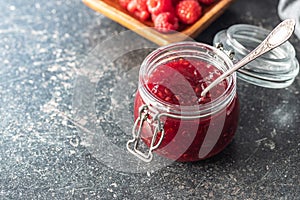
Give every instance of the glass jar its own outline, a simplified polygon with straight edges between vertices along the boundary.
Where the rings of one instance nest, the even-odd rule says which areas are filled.
[[[234,73],[214,88],[203,98],[199,95],[204,88],[223,72],[231,68],[233,64],[229,57],[222,51],[214,47],[202,43],[185,41],[158,48],[146,57],[141,66],[139,76],[139,87],[135,97],[134,112],[135,123],[132,131],[133,139],[127,142],[127,149],[132,153],[141,159],[147,162],[151,162],[153,155],[153,151],[162,156],[170,159],[184,162],[201,160],[212,156],[223,150],[232,140],[238,125],[239,111],[239,103],[236,91],[236,74]],[[147,145],[146,150],[142,148],[140,142],[141,140]]]
[[[293,45],[288,41],[283,44],[258,58],[249,63],[242,68],[238,70],[237,74],[238,78],[253,84],[264,87],[271,88],[283,88],[292,84],[299,71],[299,65]],[[236,63],[248,54],[264,40],[270,32],[270,31],[257,26],[245,24],[237,24],[230,27],[226,30],[221,31],[215,35],[213,42],[214,46],[221,46],[225,50],[234,52],[234,58],[233,63]]]

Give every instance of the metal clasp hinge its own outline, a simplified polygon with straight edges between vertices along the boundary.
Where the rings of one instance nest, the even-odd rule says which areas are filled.
[[[224,49],[224,47],[223,43],[218,43],[216,44],[216,48],[217,48],[222,51],[232,60],[234,59],[235,53],[233,50],[228,50]]]
[[[153,156],[152,152],[156,149],[158,148],[161,143],[164,136],[164,129],[162,128],[162,124],[159,119],[159,117],[154,117],[154,120],[157,120],[157,123],[155,125],[154,133],[152,137],[149,149],[147,152],[142,152],[142,151],[138,149],[139,143],[141,139],[141,135],[142,129],[144,123],[147,119],[149,115],[148,110],[148,105],[144,105],[139,108],[139,115],[135,122],[133,127],[132,132],[133,139],[132,139],[127,142],[127,150],[134,155],[145,162],[151,162],[153,158]],[[155,143],[156,139],[157,139],[157,134],[161,131],[161,135],[159,140],[156,145]],[[130,147],[132,146],[133,148]]]

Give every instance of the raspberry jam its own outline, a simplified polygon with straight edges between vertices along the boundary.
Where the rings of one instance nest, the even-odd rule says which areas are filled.
[[[166,158],[183,162],[195,161],[205,159],[218,153],[224,149],[232,140],[238,124],[239,112],[239,104],[236,92],[236,78],[234,74],[223,81],[211,90],[203,97],[200,95],[203,89],[230,67],[232,67],[232,63],[226,54],[213,47],[204,44],[192,42],[183,42],[160,48],[150,54],[144,61],[140,71],[139,84],[139,88],[136,95],[134,109],[134,117],[136,121],[136,125],[140,127],[140,134],[135,138],[141,138],[150,149],[147,156],[152,155],[152,151]],[[142,119],[140,114],[144,114]],[[142,111],[141,108],[147,108]],[[141,152],[137,150],[140,156]]]

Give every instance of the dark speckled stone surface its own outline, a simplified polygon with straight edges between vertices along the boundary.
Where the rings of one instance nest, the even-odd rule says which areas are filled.
[[[88,140],[82,135],[74,116],[74,95],[80,96],[78,85],[78,74],[92,49],[110,36],[127,29],[86,7],[78,0],[33,1],[12,0],[0,2],[0,157],[0,199],[299,199],[300,189],[300,179],[299,175],[300,165],[300,82],[299,75],[290,87],[278,90],[262,88],[239,81],[238,88],[241,105],[241,113],[240,124],[234,141],[220,154],[210,159],[195,163],[173,163],[158,170],[134,173],[117,170],[98,159],[95,152],[90,151]],[[197,37],[197,41],[212,43],[213,34],[235,23],[245,23],[257,25],[270,29],[280,22],[277,13],[277,1],[270,0],[262,1],[247,1],[237,0],[228,10],[205,31]],[[115,83],[108,77],[118,77],[119,71],[113,68],[103,69],[96,86],[96,111],[99,121],[97,121],[106,135],[117,144],[124,145],[119,138],[128,139],[130,135],[124,134],[111,122],[109,117],[101,117],[113,110],[111,95],[117,95],[111,89]],[[300,41],[294,37],[290,40],[300,54]],[[138,52],[128,60],[142,60],[145,55]],[[128,103],[129,111],[133,104]],[[130,72],[136,73],[136,68]]]

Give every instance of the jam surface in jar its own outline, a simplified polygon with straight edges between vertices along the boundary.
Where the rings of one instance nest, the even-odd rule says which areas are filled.
[[[155,151],[158,154],[171,159],[184,162],[201,160],[212,156],[223,150],[231,141],[237,128],[239,111],[239,105],[237,95],[223,108],[203,116],[194,118],[181,118],[180,114],[186,107],[197,106],[214,106],[214,100],[222,97],[229,86],[226,79],[213,88],[202,98],[201,93],[210,83],[221,75],[223,72],[213,65],[199,59],[191,59],[177,58],[158,65],[145,79],[145,85],[143,85],[146,89],[157,101],[161,102],[165,105],[175,108],[179,117],[164,117],[163,120],[164,135],[161,143]],[[141,135],[144,142],[149,146],[151,142],[154,130],[152,124],[144,124],[142,130]],[[139,92],[136,93],[134,115],[137,119],[139,107],[145,104]],[[156,141],[161,137],[160,132]]]

